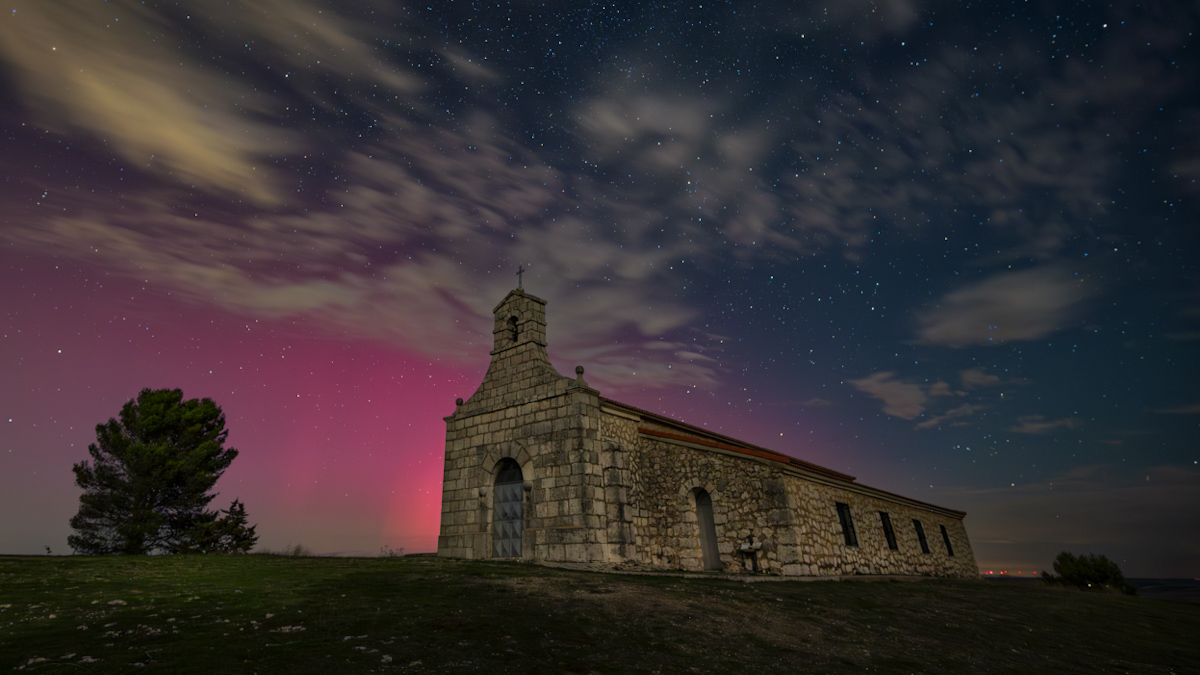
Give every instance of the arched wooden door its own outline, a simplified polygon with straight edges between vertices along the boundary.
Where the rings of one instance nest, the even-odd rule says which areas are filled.
[[[522,557],[523,505],[524,483],[520,466],[512,458],[505,458],[498,464],[494,488],[493,515],[493,557]]]

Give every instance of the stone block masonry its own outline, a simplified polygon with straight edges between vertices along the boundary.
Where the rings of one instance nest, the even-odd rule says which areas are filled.
[[[598,392],[588,387],[580,375],[575,378],[560,376],[550,363],[545,350],[545,302],[518,289],[509,294],[495,310],[494,345],[490,367],[478,390],[466,401],[460,400],[453,415],[448,416],[441,527],[438,550],[440,555],[473,558],[492,556],[496,521],[495,482],[500,466],[511,460],[519,467],[523,483],[523,497],[518,509],[521,515],[521,557],[560,562],[606,562],[606,506],[599,467],[600,444],[597,438]]]
[[[546,355],[545,302],[517,288],[496,307],[491,365],[477,391],[448,417],[439,555],[472,558],[512,555],[513,546],[496,546],[499,531],[519,540],[519,558],[552,562],[635,564],[645,568],[743,571],[756,562],[760,572],[792,576],[885,575],[977,576],[977,569],[961,513],[855,483],[853,477],[601,397],[584,381],[581,367],[573,378],[558,374]]]

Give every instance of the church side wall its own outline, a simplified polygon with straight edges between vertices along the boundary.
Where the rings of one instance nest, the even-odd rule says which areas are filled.
[[[733,573],[749,567],[751,561],[737,550],[749,536],[763,545],[757,556],[759,569],[767,573],[793,575],[897,574],[974,577],[978,572],[962,520],[881,497],[819,483],[752,458],[697,449],[638,435],[638,422],[610,414],[601,414],[601,438],[626,450],[629,475],[628,496],[634,542],[632,560],[653,566],[698,570],[703,568],[694,491],[701,488],[710,494],[722,567]],[[857,546],[846,546],[836,503],[848,504],[858,539]],[[878,512],[889,512],[899,550],[889,551]],[[921,552],[912,519],[921,520],[930,554]],[[947,528],[955,556],[948,555],[939,525]]]
[[[931,510],[921,509],[902,503],[805,480],[798,477],[788,477],[787,484],[790,499],[799,514],[797,538],[800,544],[793,559],[781,560],[784,574],[815,575],[888,574],[963,577],[977,577],[978,572],[963,521]],[[849,506],[858,542],[856,546],[847,545],[835,504],[840,502]],[[898,550],[889,550],[879,512],[889,513]],[[930,553],[921,550],[913,519],[921,522]],[[946,527],[954,554],[949,555],[941,534],[940,526]]]
[[[759,570],[769,573],[782,574],[781,559],[794,559],[796,544],[794,513],[789,504],[787,487],[782,475],[763,464],[665,443],[642,439],[637,446],[644,472],[642,477],[643,493],[647,514],[643,532],[643,560],[653,565],[694,570],[703,569],[695,495],[696,489],[702,489],[710,495],[719,551],[723,570],[733,572],[751,568],[750,560],[736,551],[752,535],[753,541],[762,543],[762,550],[757,554]]]

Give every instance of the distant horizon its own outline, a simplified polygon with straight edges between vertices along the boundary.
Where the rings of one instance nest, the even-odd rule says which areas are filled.
[[[1009,578],[1023,580],[1038,580],[1042,578],[1042,571],[1054,572],[1051,564],[1045,570],[1004,568],[996,567],[986,568],[980,567],[980,578]],[[337,552],[313,552],[298,557],[283,550],[261,550],[257,548],[244,555],[277,555],[281,557],[375,558],[392,557],[378,552],[373,553]],[[1154,580],[1162,580],[1200,582],[1200,576],[1132,576],[1124,574],[1127,581]],[[0,557],[99,557],[72,553],[16,553],[0,552]],[[406,550],[397,557],[414,556],[437,556],[437,550],[411,552]],[[867,577],[880,576],[910,576],[914,578],[936,578],[916,575],[842,575],[842,578],[851,580],[857,576]],[[776,577],[781,581],[802,580],[806,577],[786,577],[760,572],[757,576]],[[638,573],[671,575],[681,570],[657,569]],[[741,572],[712,572],[717,576],[737,576]],[[144,556],[108,556],[111,557],[157,557],[176,554],[149,554]],[[528,560],[523,562],[536,565],[542,561]],[[561,563],[550,563],[550,566],[557,566]],[[609,573],[600,569],[599,573]],[[746,574],[753,574],[747,570]]]
[[[279,546],[257,546],[247,555],[279,555],[285,557],[293,557],[288,551],[299,544],[310,552],[300,557],[360,557],[369,558],[390,556],[379,549],[372,551],[330,551],[313,549],[302,542],[298,542],[287,545]],[[1043,572],[1053,572],[1053,558],[1042,567],[993,565],[977,564],[981,577],[1041,578]],[[1122,570],[1127,579],[1163,579],[1200,581],[1200,570],[1196,574],[1177,576],[1131,575],[1125,571],[1122,564]],[[0,552],[0,556],[29,557],[69,557],[82,554],[57,552],[52,549],[52,553],[38,552],[24,553]],[[411,550],[404,548],[400,556],[417,555],[437,555],[436,544],[427,550]],[[1101,551],[1089,551],[1062,549],[1077,555],[1091,554],[1106,555]],[[654,570],[669,575],[673,570]],[[540,561],[528,560],[529,564],[539,564]],[[155,557],[168,554],[149,554]],[[850,575],[854,576],[880,576],[878,575]]]

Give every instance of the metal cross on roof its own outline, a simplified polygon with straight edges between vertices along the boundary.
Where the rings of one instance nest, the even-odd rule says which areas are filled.
[[[524,271],[523,267],[519,265],[519,268],[517,273],[518,279],[518,288],[523,288],[523,283],[522,276]]]

